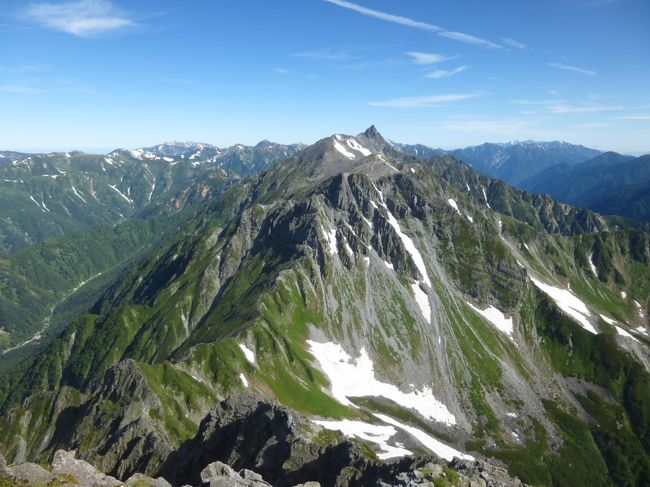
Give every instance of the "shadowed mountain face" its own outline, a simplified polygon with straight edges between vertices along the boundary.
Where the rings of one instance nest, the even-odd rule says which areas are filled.
[[[126,267],[97,300],[82,313],[49,346],[0,380],[0,445],[11,455],[24,452],[29,459],[43,459],[59,448],[76,449],[79,455],[122,479],[139,469],[154,474],[166,468],[172,451],[190,451],[192,461],[201,453],[194,446],[202,438],[232,452],[234,458],[245,458],[244,447],[211,438],[205,431],[224,427],[210,411],[217,401],[248,389],[302,413],[308,437],[321,449],[304,448],[311,455],[324,455],[340,442],[339,431],[348,436],[366,458],[385,459],[412,454],[434,454],[444,458],[495,458],[506,462],[512,474],[533,485],[642,485],[650,480],[650,377],[648,373],[648,323],[650,240],[644,231],[617,227],[596,213],[562,204],[548,196],[529,194],[482,175],[450,155],[425,160],[399,152],[372,127],[358,136],[334,135],[321,140],[257,175],[212,193],[202,210],[142,259]],[[270,447],[263,440],[267,430],[241,425],[234,438],[248,438],[261,452]],[[282,440],[277,448],[294,448],[284,423],[264,420]]]
[[[650,156],[646,155],[637,158],[609,152],[575,166],[563,165],[554,166],[519,185],[524,189],[535,192],[546,193],[563,202],[593,209],[604,214],[617,215],[643,220],[650,221]]]

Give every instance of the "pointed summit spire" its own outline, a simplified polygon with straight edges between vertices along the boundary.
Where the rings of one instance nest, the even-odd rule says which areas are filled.
[[[363,134],[368,138],[371,139],[383,139],[383,138],[373,123]]]

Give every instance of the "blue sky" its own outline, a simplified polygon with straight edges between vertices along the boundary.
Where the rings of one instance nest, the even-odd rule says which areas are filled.
[[[34,1],[0,0],[0,148],[22,150],[66,150],[75,148],[105,151],[118,147],[134,148],[171,140],[197,140],[223,146],[239,142],[251,144],[265,138],[276,141],[309,143],[333,133],[358,133],[373,123],[389,139],[446,148],[519,139],[564,140],[603,149],[630,152],[650,151],[650,3],[646,0],[406,0],[202,0],[184,1],[106,0]]]

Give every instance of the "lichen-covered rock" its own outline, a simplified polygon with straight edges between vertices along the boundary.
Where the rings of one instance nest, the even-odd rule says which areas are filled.
[[[75,451],[70,451],[58,450],[54,456],[52,464],[52,470],[54,474],[73,477],[78,485],[83,486],[115,487],[122,484],[122,482],[99,471],[91,464],[83,460],[75,459]]]

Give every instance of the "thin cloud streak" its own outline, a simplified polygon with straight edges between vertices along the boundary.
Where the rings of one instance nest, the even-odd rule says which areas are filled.
[[[502,46],[487,40],[467,34],[459,32],[449,31],[439,26],[430,23],[422,22],[406,17],[391,14],[375,10],[344,0],[321,0],[329,3],[354,11],[363,15],[389,22],[435,33],[443,37],[465,43],[475,45],[486,48],[501,48]]]
[[[402,108],[413,108],[432,107],[439,106],[445,103],[473,98],[480,96],[477,94],[446,94],[442,95],[436,95],[416,97],[401,97],[383,101],[369,102],[368,105],[375,107]]]
[[[628,115],[616,117],[617,120],[624,120],[641,121],[650,120],[650,114],[642,114],[638,115]]]
[[[78,0],[57,4],[42,2],[30,3],[24,13],[25,17],[30,20],[49,28],[71,34],[80,37],[89,37],[129,27],[138,25],[123,14],[108,0]]]
[[[291,55],[291,57],[298,58],[304,58],[318,60],[348,60],[351,58],[350,54],[346,51],[335,51],[328,49],[319,50],[302,52],[295,53]]]
[[[528,46],[520,42],[513,39],[504,37],[505,38],[501,38],[501,42],[508,47],[519,49],[524,49]]]
[[[548,106],[551,113],[558,114],[585,113],[594,113],[608,111],[624,110],[626,107],[619,105],[586,104],[578,105],[565,104],[561,103],[560,104]]]
[[[407,56],[411,58],[415,64],[425,65],[434,64],[454,59],[459,56],[453,56],[449,57],[442,55],[434,53],[421,52],[417,51],[411,51],[403,53]]]
[[[598,73],[595,71],[561,63],[551,62],[553,63],[547,63],[548,66],[556,69],[569,71],[577,73],[588,76],[596,76]]]
[[[367,8],[357,4],[343,0],[323,0],[323,1],[351,10],[355,11],[363,15],[394,23],[432,32],[440,32],[444,30],[441,27],[431,24],[414,20],[406,17],[390,14]]]
[[[428,73],[424,77],[431,79],[439,79],[449,77],[458,74],[467,70],[467,66],[461,66],[452,70],[436,70]]]

